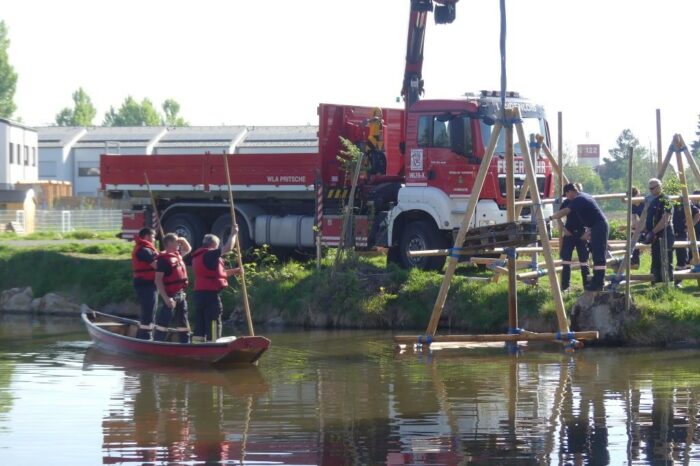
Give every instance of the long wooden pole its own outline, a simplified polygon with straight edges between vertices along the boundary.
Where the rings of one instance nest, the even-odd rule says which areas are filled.
[[[693,218],[690,206],[689,194],[687,186],[687,181],[685,173],[682,154],[679,150],[676,154],[676,159],[679,179],[681,187],[681,192],[683,196],[683,204],[684,212],[688,233],[688,238],[691,243],[691,251],[692,255],[691,264],[696,264],[700,262],[700,257],[698,253],[697,240],[695,232]],[[680,135],[678,135],[680,140]]]
[[[564,181],[563,164],[563,116],[561,110],[558,113],[558,142],[557,146],[558,154],[558,173],[557,171],[559,187],[557,193],[555,197],[560,197],[563,190]]]
[[[628,157],[628,172],[627,187],[628,191],[627,210],[627,240],[626,251],[632,251],[632,237],[631,233],[632,217],[632,179],[633,157],[633,148],[629,146]],[[629,312],[631,303],[631,290],[629,280],[626,282],[625,293],[625,308],[626,312]],[[626,254],[624,263],[625,265],[625,276],[629,278],[631,271],[631,254]]]
[[[246,316],[249,334],[251,336],[255,336],[254,332],[250,307],[249,303],[241,250],[240,245],[240,238],[237,234],[235,243],[237,255],[238,266],[241,272],[240,277],[241,286],[243,298],[243,302]],[[223,154],[225,171],[228,188],[229,200],[231,213],[232,225],[237,225],[233,195],[228,162],[228,158],[227,154]]]
[[[562,295],[552,256],[552,250],[544,217],[539,190],[537,186],[535,171],[522,124],[517,122],[516,126],[521,152],[523,156],[528,183],[531,187],[531,197],[534,203],[532,209],[531,215],[535,218],[544,253],[545,260],[547,264],[548,275],[558,321],[559,331],[564,333],[569,331]],[[518,122],[521,117],[519,108],[515,108],[515,118]]]
[[[599,335],[599,331],[582,331],[580,332],[539,333],[527,332],[523,332],[519,334],[497,334],[475,335],[441,335],[431,336],[430,340],[434,343],[451,342],[491,342],[514,341],[545,341],[560,340],[567,341],[571,339],[597,339]],[[414,344],[422,342],[423,336],[399,335],[393,337],[394,341],[399,344]]]
[[[542,140],[541,144],[543,152],[550,162],[552,169],[557,175],[558,181],[562,186],[560,187],[558,192],[561,192],[563,189],[563,184],[570,182],[563,171],[563,167],[560,166],[558,161],[555,158],[550,149],[547,145],[543,140],[543,136],[539,135],[537,137],[538,141]]]
[[[462,247],[471,222],[473,218],[476,208],[491,162],[502,126],[501,122],[496,122],[493,128],[490,141],[476,177],[472,191],[470,195],[465,215],[462,222],[454,244],[456,248]],[[440,316],[442,312],[456,267],[458,263],[458,258],[451,254],[448,258],[446,270],[440,290],[434,306],[426,332],[426,334],[431,336],[435,335]]]
[[[661,113],[660,109],[656,109],[656,126],[657,148],[657,170],[660,174],[662,171],[662,156],[661,127]]]
[[[144,173],[145,180],[151,201],[153,211],[156,218],[158,229],[160,235],[161,241],[164,236],[164,233],[159,213],[157,207],[156,201],[151,189],[148,176],[146,172]]]
[[[513,129],[512,125],[505,126],[505,146],[506,150],[505,154],[506,162],[506,193],[507,215],[507,222],[515,222],[515,211],[514,172]],[[516,276],[516,258],[509,254],[507,267],[508,279],[508,305],[509,329],[515,331],[518,327],[517,281]],[[507,118],[511,118],[509,114]]]

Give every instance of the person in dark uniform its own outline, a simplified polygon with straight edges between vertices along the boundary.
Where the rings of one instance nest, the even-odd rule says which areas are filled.
[[[684,205],[687,201],[683,201],[675,204],[673,210],[672,222],[674,234],[674,239],[678,241],[688,241],[688,226],[686,221]],[[688,248],[675,248],[676,256],[676,270],[684,270],[689,264],[689,254],[693,255]],[[700,220],[700,210],[696,205],[691,202],[690,204],[691,216],[693,224],[693,228],[697,225]],[[675,287],[682,287],[681,280],[675,280]]]
[[[573,214],[568,214],[562,229],[562,242],[560,250],[560,257],[562,261],[561,288],[563,291],[568,289],[570,285],[571,268],[573,251],[576,250],[584,287],[588,284],[589,274],[589,269],[588,265],[589,253],[587,241],[583,238],[585,229],[577,215]],[[562,203],[560,209],[568,208],[570,203],[569,199],[565,199]]]
[[[651,252],[652,256],[651,271],[653,275],[652,285],[663,280],[662,241],[666,241],[668,279],[671,280],[673,276],[673,251],[674,235],[672,219],[673,213],[673,208],[671,202],[662,191],[662,185],[660,180],[656,178],[651,178],[648,185],[652,198],[649,203],[645,228],[645,243],[652,245]]]
[[[226,269],[222,256],[232,251],[238,232],[238,226],[234,225],[230,236],[225,244],[220,248],[220,240],[216,235],[210,234],[205,235],[202,242],[202,247],[193,252],[189,257],[194,273],[194,292],[195,314],[194,330],[192,340],[193,342],[216,341],[221,335],[221,318],[223,309],[219,293],[228,286],[227,277],[241,273],[240,268]]]
[[[549,220],[559,219],[565,216],[572,215],[577,216],[582,227],[590,229],[590,242],[594,265],[593,270],[593,278],[586,289],[590,291],[598,291],[603,289],[606,267],[606,257],[609,226],[606,217],[594,199],[587,193],[580,192],[573,183],[567,183],[563,189],[564,195],[569,202],[567,207],[561,209],[555,214],[550,216]]]
[[[153,326],[153,320],[156,309],[157,303],[158,292],[154,281],[155,277],[158,253],[154,245],[155,231],[150,228],[142,228],[134,239],[135,245],[132,251],[132,256],[133,286],[140,305],[139,322],[139,327],[136,338],[148,340],[151,339],[151,333]]]
[[[181,343],[188,343],[190,330],[187,313],[186,290],[188,283],[187,271],[180,252],[186,255],[191,251],[191,247],[187,240],[172,233],[165,235],[162,241],[165,250],[158,255],[155,279],[155,283],[163,302],[156,316],[154,335],[154,340],[162,342],[166,339],[168,328],[172,321]]]
[[[641,201],[640,202],[632,204],[632,230],[629,234],[633,235],[636,230],[641,227],[640,222],[642,213],[644,212],[645,202]],[[640,251],[638,248],[634,248],[632,254],[631,261],[631,269],[639,269],[640,263]],[[633,186],[631,190],[632,197],[637,197],[641,194],[638,188]]]

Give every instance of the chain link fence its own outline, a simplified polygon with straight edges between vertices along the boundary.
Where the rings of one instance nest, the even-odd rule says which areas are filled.
[[[36,232],[56,232],[67,233],[75,231],[120,231],[122,224],[122,210],[93,209],[95,210],[36,210],[34,226]],[[21,225],[25,225],[25,211],[6,210],[0,212],[0,225],[5,225],[11,222],[16,222]]]

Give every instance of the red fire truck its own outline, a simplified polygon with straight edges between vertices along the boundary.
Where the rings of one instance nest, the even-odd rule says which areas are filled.
[[[368,167],[358,181],[354,202],[355,213],[350,236],[356,248],[388,248],[388,259],[405,267],[417,266],[426,269],[440,269],[444,263],[445,257],[411,258],[408,251],[449,247],[462,220],[475,178],[494,124],[502,113],[500,93],[483,91],[453,100],[419,100],[423,87],[421,74],[426,18],[435,4],[435,18],[441,22],[452,22],[457,0],[412,0],[405,76],[402,92],[406,105],[404,109],[378,109],[346,105],[322,104],[318,106],[318,151],[311,153],[241,154],[234,149],[229,156],[206,154],[159,155],[101,155],[101,188],[114,197],[127,195],[145,200],[124,213],[122,237],[129,238],[142,227],[153,225],[153,217],[144,181],[144,172],[148,175],[164,229],[184,235],[196,246],[207,231],[226,238],[231,221],[224,167],[225,160],[229,166],[242,248],[266,244],[274,248],[313,249],[317,233],[325,246],[337,246],[340,240],[342,219],[341,210],[350,190],[350,181],[337,157],[344,150],[341,137],[353,142],[367,154]],[[474,227],[506,222],[504,139],[502,132],[494,157],[474,217]],[[506,107],[520,107],[526,134],[543,134],[549,144],[549,130],[543,108],[514,93],[507,93]],[[554,185],[551,168],[547,160],[537,160],[536,165],[539,192],[544,197],[552,197]],[[521,184],[524,179],[523,162],[516,161],[516,183]],[[516,157],[521,150],[516,143]]]

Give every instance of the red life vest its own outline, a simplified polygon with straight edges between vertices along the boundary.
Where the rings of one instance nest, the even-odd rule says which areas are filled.
[[[147,281],[154,281],[155,275],[155,270],[151,265],[151,263],[140,260],[137,256],[140,250],[145,249],[151,250],[154,253],[158,253],[157,252],[153,244],[135,235],[135,246],[131,253],[133,277]]]
[[[178,252],[172,253],[164,251],[159,254],[159,259],[166,259],[171,267],[171,273],[168,275],[164,275],[163,282],[165,289],[167,295],[171,297],[175,295],[180,291],[187,288],[188,282],[188,278],[186,268],[181,256]]]
[[[204,254],[215,249],[199,248],[191,255],[193,268],[195,277],[195,282],[194,291],[220,291],[228,286],[228,283],[223,260],[219,257],[216,270],[208,268],[204,262]]]

